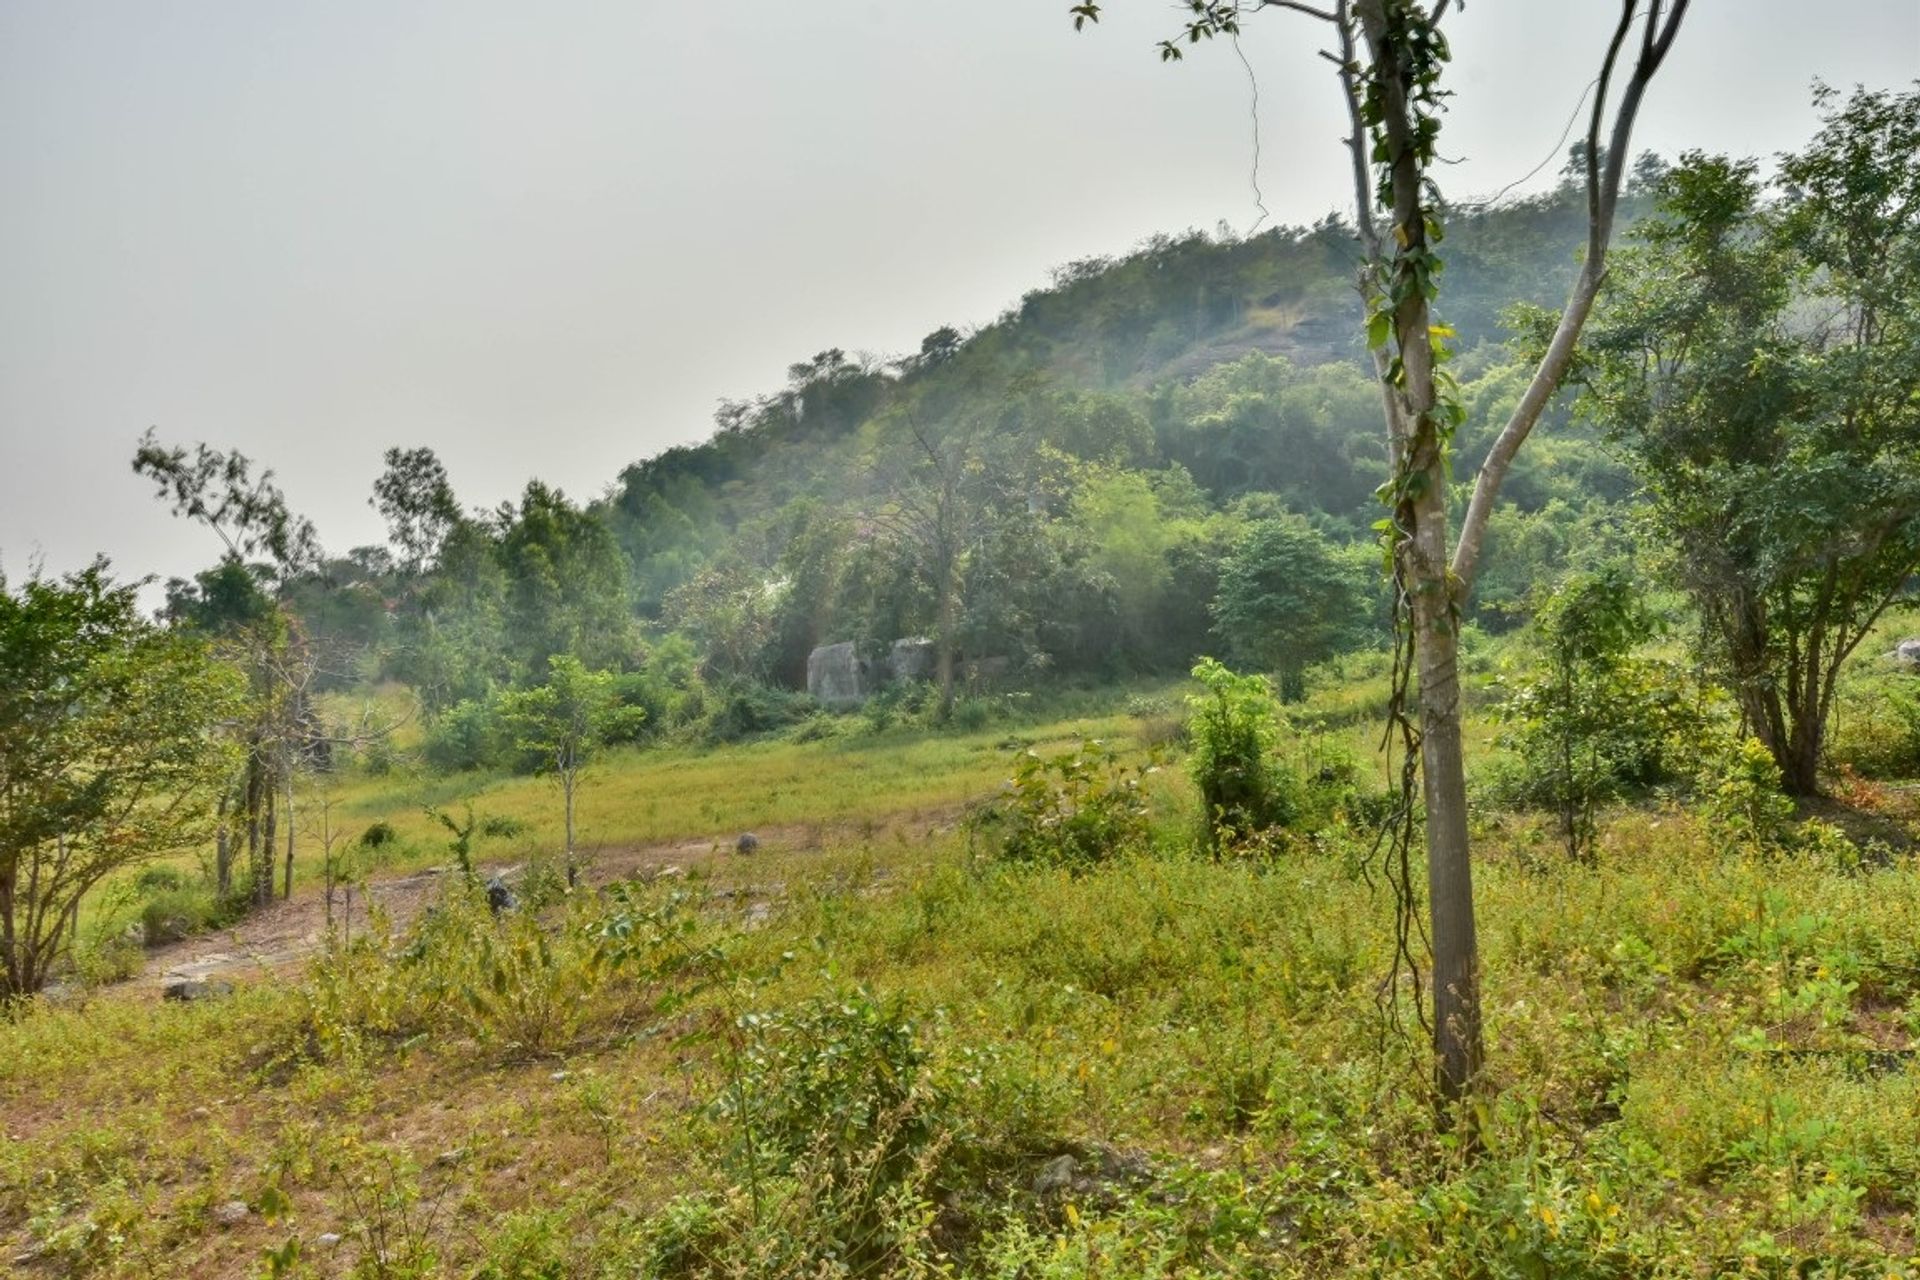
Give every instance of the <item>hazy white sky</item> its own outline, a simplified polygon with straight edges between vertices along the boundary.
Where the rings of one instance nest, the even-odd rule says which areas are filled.
[[[1074,36],[1063,0],[817,0],[807,5],[348,0],[298,5],[216,0],[0,0],[0,568],[17,577],[37,555],[61,571],[105,551],[123,573],[188,573],[214,558],[212,536],[172,520],[127,466],[139,433],[239,448],[271,466],[334,551],[381,536],[365,500],[387,445],[432,445],[468,503],[495,504],[535,474],[588,498],[629,461],[707,434],[715,402],[777,388],[787,364],[829,346],[897,354],[943,323],[985,323],[1071,258],[1121,251],[1153,232],[1250,223],[1248,82],[1228,47],[1163,67],[1152,46],[1179,21],[1165,0],[1113,0],[1102,26]],[[1892,87],[1920,76],[1920,0],[1698,0],[1643,114],[1638,146],[1770,154],[1806,139],[1810,80]],[[1445,137],[1450,195],[1486,195],[1552,152],[1618,7],[1609,0],[1470,0],[1451,21],[1457,95]],[[1266,203],[1281,222],[1307,222],[1347,201],[1339,103],[1307,21],[1276,11],[1253,20],[1243,44],[1259,75]]]

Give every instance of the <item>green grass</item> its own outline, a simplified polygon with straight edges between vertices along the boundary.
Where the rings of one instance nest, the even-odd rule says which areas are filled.
[[[1164,738],[1183,687],[1162,685],[967,735],[904,730],[610,756],[582,799],[586,841],[611,848],[787,828],[812,832],[807,845],[700,865],[615,903],[587,896],[542,916],[551,946],[451,900],[431,933],[335,952],[303,979],[256,985],[229,1002],[177,1008],[114,990],[0,1029],[0,1257],[38,1250],[47,1275],[263,1275],[262,1249],[303,1241],[302,1275],[595,1276],[811,1276],[826,1256],[862,1257],[876,1274],[1054,1280],[1072,1277],[1914,1275],[1920,1269],[1920,1072],[1906,1056],[1920,1033],[1920,869],[1907,859],[1861,866],[1829,840],[1769,851],[1742,846],[1675,804],[1607,814],[1592,865],[1567,864],[1527,815],[1478,814],[1475,852],[1489,1058],[1476,1156],[1434,1129],[1414,1006],[1383,1014],[1392,907],[1361,837],[1332,826],[1258,864],[1191,856],[1192,797],[1177,766],[1153,777],[1154,852],[1071,871],[985,865],[961,833],[905,818],[948,811],[996,788],[1018,748]],[[335,792],[343,822],[393,821],[404,833],[395,866],[445,855],[420,806],[462,802],[528,823],[526,835],[479,846],[488,861],[551,846],[558,796],[538,779],[350,777]],[[1340,686],[1317,692],[1299,717],[1367,750],[1373,730],[1333,714],[1354,696]],[[1063,1154],[1075,1170],[1058,1190],[1035,1191]],[[254,1212],[226,1227],[212,1210],[238,1198]]]

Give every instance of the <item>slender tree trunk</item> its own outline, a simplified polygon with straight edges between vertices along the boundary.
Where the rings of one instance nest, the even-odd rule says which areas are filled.
[[[0,987],[0,1005],[26,994],[16,942],[17,866],[10,860],[0,866],[0,949],[4,949],[4,987]]]
[[[1419,685],[1423,797],[1425,802],[1433,973],[1435,1081],[1444,1104],[1456,1103],[1472,1089],[1482,1063],[1476,930],[1472,892],[1458,670],[1457,602],[1449,571],[1446,499],[1450,479],[1438,422],[1431,310],[1414,265],[1426,254],[1428,214],[1403,53],[1393,42],[1382,0],[1364,0],[1355,6],[1384,98],[1382,120],[1390,161],[1392,237],[1401,250],[1392,258],[1394,307],[1392,325],[1402,371],[1396,418],[1402,437],[1395,454],[1400,470],[1401,496],[1396,509],[1401,537],[1396,553],[1410,608]]]
[[[277,789],[269,782],[263,787],[264,811],[262,826],[262,837],[255,866],[254,899],[256,906],[264,907],[270,905],[274,897],[275,866],[277,850]]]
[[[230,893],[233,850],[233,843],[230,819],[232,804],[230,781],[221,791],[217,801],[216,816],[216,863],[215,868],[216,890],[219,897],[223,899]]]
[[[285,785],[286,839],[282,898],[290,899],[293,887],[296,838],[294,771],[289,767]]]
[[[948,565],[943,568],[939,589],[937,612],[937,645],[936,664],[939,687],[939,717],[944,722],[950,714],[955,700],[955,651],[954,636],[957,592],[954,582],[954,566]]]
[[[565,861],[568,887],[576,886],[578,874],[575,853],[574,801],[575,785],[575,770],[568,768],[561,771],[565,825]]]

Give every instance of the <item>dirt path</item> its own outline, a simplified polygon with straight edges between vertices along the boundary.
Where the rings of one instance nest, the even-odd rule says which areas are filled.
[[[315,889],[275,903],[231,927],[148,950],[144,970],[127,985],[159,991],[177,980],[243,980],[297,968],[321,948],[328,927],[324,895]],[[589,885],[737,858],[732,840],[703,838],[602,850],[594,853],[582,872]],[[352,896],[350,917],[342,891],[336,890],[335,921],[365,927],[369,894],[397,928],[406,926],[434,899],[449,868],[435,868],[372,882]],[[879,834],[873,824],[837,829],[815,825],[757,831],[760,847],[755,860],[820,849],[830,837],[858,839]],[[951,828],[959,810],[901,814],[887,821],[882,829],[889,837],[920,838]],[[493,863],[476,867],[483,880],[498,874],[510,883],[523,871],[523,864]]]

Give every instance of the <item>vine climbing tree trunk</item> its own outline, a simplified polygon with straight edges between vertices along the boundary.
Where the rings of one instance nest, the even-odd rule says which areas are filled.
[[[1368,309],[1368,340],[1383,395],[1391,476],[1383,491],[1392,510],[1385,529],[1418,679],[1418,730],[1407,723],[1398,694],[1394,714],[1410,756],[1418,755],[1425,812],[1436,1082],[1444,1124],[1476,1083],[1483,1057],[1458,663],[1458,621],[1479,564],[1487,525],[1506,472],[1570,367],[1579,335],[1598,295],[1634,125],[1645,91],[1670,50],[1690,0],[1620,0],[1619,17],[1596,79],[1585,146],[1588,216],[1586,258],[1547,349],[1478,474],[1456,548],[1448,552],[1449,437],[1463,415],[1441,370],[1431,306],[1439,292],[1441,213],[1433,177],[1450,51],[1440,28],[1453,0],[1188,0],[1190,15],[1181,34],[1160,44],[1162,59],[1180,60],[1184,47],[1221,34],[1237,38],[1244,14],[1270,7],[1319,21],[1334,31],[1336,48],[1321,55],[1334,64],[1349,111],[1357,228],[1365,261],[1360,288]],[[1414,961],[1407,943],[1412,889],[1398,877],[1403,907],[1396,965]],[[1628,82],[1615,100],[1612,78],[1637,27],[1639,47]],[[1076,27],[1100,17],[1099,0],[1083,0],[1070,8]],[[1409,802],[1394,830],[1401,853],[1415,826]],[[1392,217],[1385,230],[1376,225],[1376,209]]]

